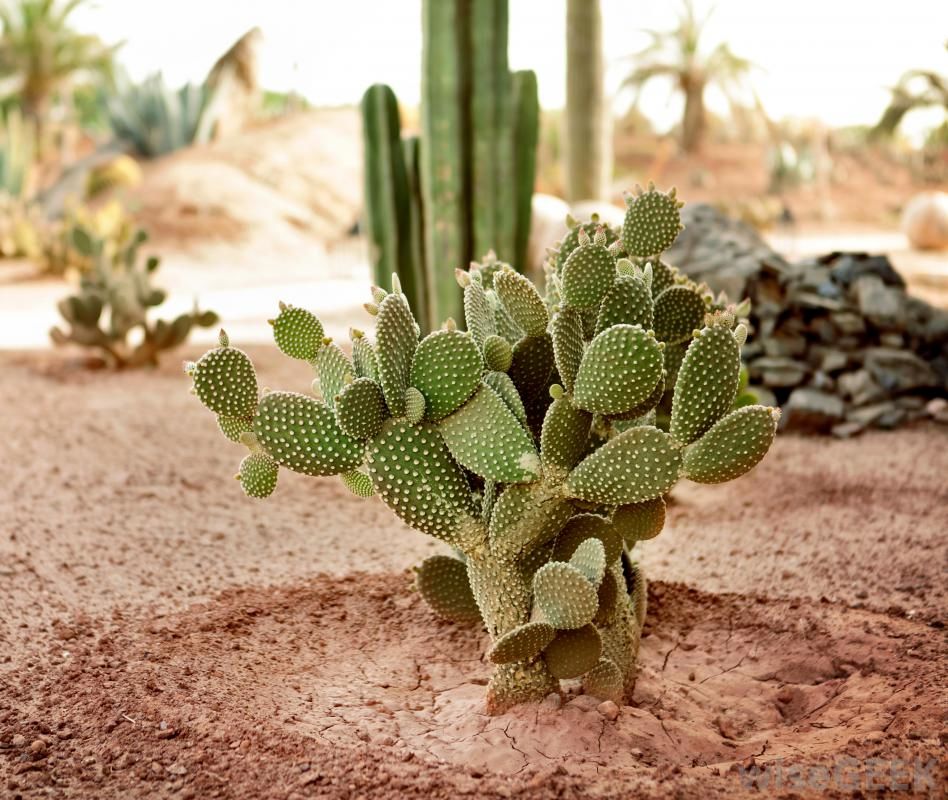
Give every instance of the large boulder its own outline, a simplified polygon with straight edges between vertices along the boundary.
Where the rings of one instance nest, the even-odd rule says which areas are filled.
[[[902,229],[914,248],[921,249],[948,249],[948,193],[937,191],[928,191],[915,196],[906,206],[903,212],[901,223]]]

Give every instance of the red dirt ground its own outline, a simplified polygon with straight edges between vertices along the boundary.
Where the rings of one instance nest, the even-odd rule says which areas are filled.
[[[487,669],[481,632],[437,621],[411,589],[410,566],[437,547],[397,522],[379,502],[355,500],[335,481],[282,474],[276,496],[264,504],[244,498],[231,478],[241,457],[191,395],[174,360],[155,373],[92,374],[51,355],[0,355],[0,432],[7,468],[0,501],[0,796],[89,798],[662,797],[854,796],[892,793],[891,781],[907,782],[917,796],[938,796],[946,785],[948,651],[945,634],[948,431],[933,424],[845,441],[782,437],[760,467],[741,480],[718,487],[676,487],[666,531],[648,547],[649,614],[635,694],[614,719],[591,698],[571,693],[494,718],[481,713]],[[311,376],[269,349],[252,350],[263,384],[305,390]]]

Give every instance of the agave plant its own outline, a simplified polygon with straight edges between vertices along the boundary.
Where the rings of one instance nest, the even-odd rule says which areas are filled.
[[[160,73],[155,73],[137,85],[124,76],[121,80],[117,93],[106,100],[110,125],[115,136],[143,157],[157,157],[193,144],[209,140],[213,127],[213,118],[209,110],[212,93],[205,85],[186,84],[176,90],[169,89]]]

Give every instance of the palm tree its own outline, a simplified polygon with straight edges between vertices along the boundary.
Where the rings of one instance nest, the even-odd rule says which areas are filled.
[[[707,86],[715,84],[731,99],[731,91],[738,86],[751,67],[751,62],[734,54],[726,43],[720,43],[705,56],[700,47],[701,36],[710,14],[699,20],[691,0],[683,0],[682,12],[674,29],[667,31],[646,31],[652,38],[651,44],[633,56],[638,65],[624,81],[623,86],[639,90],[654,78],[669,78],[684,96],[684,109],[681,134],[683,148],[690,153],[697,150],[701,144],[705,123],[704,93]]]
[[[110,75],[115,47],[106,46],[96,35],[79,33],[69,25],[69,16],[87,0],[0,0],[0,20],[3,30],[0,36],[0,94],[17,97],[25,115],[34,122],[39,139],[58,94],[69,87],[94,77]]]

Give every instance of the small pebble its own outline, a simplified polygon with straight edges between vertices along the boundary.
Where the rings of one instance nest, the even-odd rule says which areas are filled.
[[[618,717],[620,713],[620,710],[616,703],[610,700],[608,700],[601,703],[597,706],[598,711],[604,716],[611,721],[615,721]]]
[[[36,755],[40,755],[45,754],[47,750],[47,746],[46,742],[40,739],[37,739],[32,742],[30,746],[30,751]]]
[[[17,748],[22,748],[26,746],[27,742],[26,738],[21,734],[15,734],[12,739],[12,745]]]

